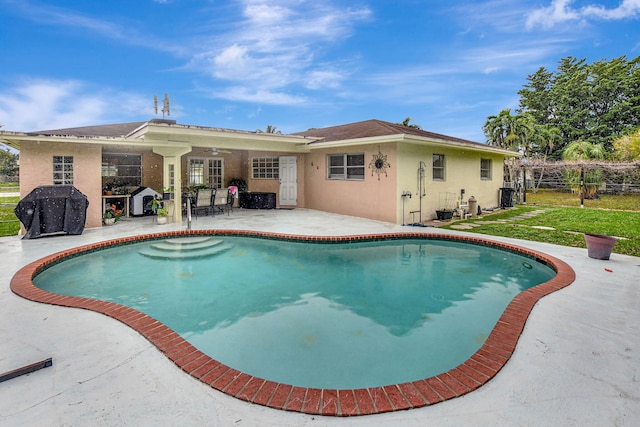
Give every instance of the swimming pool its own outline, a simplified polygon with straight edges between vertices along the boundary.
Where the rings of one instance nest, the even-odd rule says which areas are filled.
[[[116,290],[109,295],[79,293],[82,298],[106,298],[104,303],[92,302],[90,308],[111,315],[137,328],[187,372],[225,392],[250,401],[284,409],[335,415],[378,412],[426,405],[471,391],[492,377],[507,360],[531,307],[540,296],[567,284],[565,266],[561,262],[543,254],[525,252],[525,258],[515,258],[515,248],[478,239],[436,238],[407,234],[315,239],[309,254],[298,259],[304,238],[253,233],[228,232],[211,234],[233,247],[211,258],[198,259],[194,265],[156,260],[153,256],[145,256],[157,266],[133,281],[143,288],[134,294],[114,277],[113,264],[125,273],[121,262],[112,257],[126,249],[145,250],[138,245],[156,244],[143,238],[126,242],[146,240],[133,246],[119,246],[108,256],[95,250],[113,244],[93,245],[90,254],[60,262],[66,256],[86,253],[83,248],[48,259],[33,270],[35,282],[46,282],[66,265],[77,270],[91,256],[107,266],[99,273]],[[463,343],[466,347],[460,360],[454,358],[430,371],[409,369],[429,358],[434,346],[452,355]],[[561,273],[543,285],[521,292],[533,284],[517,276],[527,277],[540,266]],[[507,291],[511,293],[491,318],[471,306],[472,298],[479,298],[485,305]],[[305,379],[302,383],[285,375],[291,371],[320,373],[320,380],[334,370],[345,383],[337,383],[335,378],[326,383]],[[276,336],[295,335],[300,348],[276,352],[283,344],[268,347],[266,330]],[[68,277],[50,290],[59,293],[71,293],[89,281],[88,270],[81,272],[82,281]],[[477,325],[471,331],[447,330],[460,316],[460,311],[473,311]],[[418,281],[404,276],[403,270],[419,270],[420,277],[428,277],[427,270],[435,271],[435,277],[453,278],[450,283],[433,283],[433,279]],[[315,358],[310,355],[335,334],[338,345],[351,341],[356,347],[338,347]],[[221,316],[215,319],[192,316],[194,298]],[[170,293],[168,308],[149,308],[158,288]],[[63,305],[87,304],[86,299],[45,295],[38,296]],[[499,271],[487,276],[479,270],[495,255],[502,261]],[[254,270],[241,267],[254,248],[264,264]],[[400,359],[402,377],[386,372],[385,361]],[[269,280],[268,265],[276,265],[285,272],[284,278]],[[203,280],[196,266],[199,262],[214,265],[214,270],[203,274],[210,279]],[[278,373],[253,371],[259,365],[284,367]],[[251,361],[229,359],[228,349],[237,350]],[[324,277],[323,291],[311,287],[312,277]],[[372,370],[383,377],[375,382],[361,382]],[[327,271],[336,270],[351,286],[340,284]],[[260,295],[261,306],[247,305],[248,295]],[[193,298],[191,291],[199,285],[206,285],[202,296]],[[424,342],[444,330],[442,339],[430,345]],[[231,294],[232,300],[219,303],[215,295]],[[199,350],[187,345],[171,332],[177,331]],[[470,287],[461,286],[472,277],[481,283]],[[267,248],[275,237],[284,237],[286,241]],[[370,304],[373,289],[382,302]],[[409,345],[401,342],[406,336],[418,339]],[[355,356],[352,363],[342,364],[346,355]],[[446,259],[458,259],[463,264],[448,264]],[[328,401],[340,402],[332,412]],[[174,320],[162,314],[173,309]],[[355,409],[349,410],[349,401],[358,402]],[[256,288],[245,289],[250,283],[261,285]],[[124,309],[120,304],[131,305],[135,310]],[[251,266],[258,266],[258,261],[252,257]],[[319,324],[328,328],[314,330]],[[184,235],[176,232],[171,239]],[[276,355],[271,360],[264,353]]]

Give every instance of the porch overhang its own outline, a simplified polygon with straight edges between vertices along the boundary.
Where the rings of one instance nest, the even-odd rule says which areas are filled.
[[[307,137],[257,132],[252,132],[218,128],[186,125],[148,122],[126,136],[129,143],[135,140],[134,144],[142,143],[146,145],[161,146],[184,146],[214,148],[232,150],[281,151],[292,153],[302,153],[309,152],[308,143],[317,139]]]
[[[234,130],[228,129],[167,123],[167,121],[153,120],[143,124],[127,135],[111,137],[107,136],[88,136],[26,133],[20,132],[0,131],[0,141],[10,147],[20,151],[21,142],[52,143],[67,143],[112,146],[126,146],[152,150],[159,147],[189,150],[194,147],[201,147],[234,150],[276,151],[291,153],[301,153],[310,152],[308,144],[318,139],[309,137]]]

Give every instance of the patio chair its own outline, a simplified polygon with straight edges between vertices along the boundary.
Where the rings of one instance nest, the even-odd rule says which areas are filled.
[[[221,189],[217,190],[214,203],[214,207],[215,211],[222,213],[226,211],[228,215],[232,211],[233,201],[233,196],[230,190],[228,189]]]
[[[206,215],[213,213],[214,207],[214,202],[216,193],[216,189],[198,189],[195,202],[192,207],[192,213],[197,217],[202,211]]]

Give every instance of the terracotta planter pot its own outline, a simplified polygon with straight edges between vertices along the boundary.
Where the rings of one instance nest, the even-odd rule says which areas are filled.
[[[596,259],[605,260],[609,260],[613,249],[617,241],[615,237],[585,233],[584,237],[587,245],[588,253],[588,257]]]

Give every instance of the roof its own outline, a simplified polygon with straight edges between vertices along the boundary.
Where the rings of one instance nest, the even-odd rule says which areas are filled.
[[[313,137],[323,138],[311,144],[319,144],[326,142],[395,135],[401,134],[458,143],[486,146],[486,144],[440,134],[431,132],[416,128],[373,119],[354,123],[323,128],[313,129],[303,132],[295,133],[294,135]]]
[[[76,142],[118,144],[130,144],[132,140],[138,145],[154,146],[159,141],[165,145],[169,142],[180,145],[189,144],[193,146],[212,146],[225,149],[255,149],[305,152],[311,149],[341,145],[355,145],[368,144],[378,140],[401,141],[413,144],[446,145],[477,151],[489,151],[520,158],[519,153],[477,142],[427,131],[417,128],[373,119],[354,123],[315,129],[285,135],[188,125],[179,125],[173,120],[154,119],[147,121],[99,125],[22,133],[0,132],[0,141],[19,150],[21,140],[45,138],[53,140],[66,139]],[[171,141],[171,135],[180,135],[180,141]]]
[[[79,127],[51,130],[45,130],[25,133],[30,136],[64,136],[87,137],[107,137],[111,138],[120,137],[124,137],[143,125],[148,122],[131,122],[129,123],[98,125]]]
[[[253,149],[267,151],[307,152],[306,146],[310,139],[299,135],[288,135],[269,133],[190,125],[177,124],[175,120],[153,119],[146,121],[110,124],[37,131],[25,133],[17,132],[0,131],[0,142],[19,150],[21,142],[29,141],[66,142],[90,144],[117,145],[134,145],[140,147],[180,147],[184,149],[194,146],[241,150]]]

